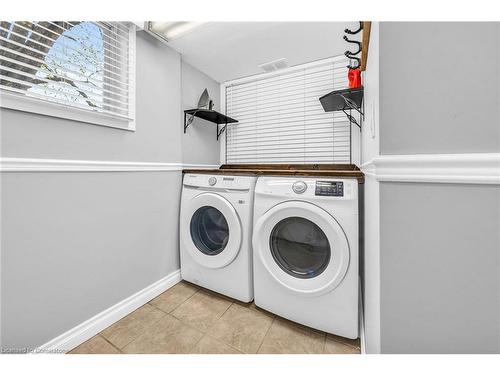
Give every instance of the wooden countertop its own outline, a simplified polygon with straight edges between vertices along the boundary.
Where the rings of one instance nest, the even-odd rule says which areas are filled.
[[[217,169],[184,169],[182,173],[209,174],[244,175],[253,175],[262,176],[266,175],[285,176],[304,176],[327,177],[356,178],[359,183],[364,183],[364,176],[358,167],[352,164],[230,164],[226,164]]]

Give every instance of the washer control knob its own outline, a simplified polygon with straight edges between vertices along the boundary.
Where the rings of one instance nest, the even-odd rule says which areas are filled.
[[[214,186],[217,182],[217,178],[215,177],[210,177],[208,181],[208,182],[210,186]]]
[[[307,184],[303,181],[298,181],[293,184],[292,189],[295,193],[300,194],[304,193],[307,189]]]

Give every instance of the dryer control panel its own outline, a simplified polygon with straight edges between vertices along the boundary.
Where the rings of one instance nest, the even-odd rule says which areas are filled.
[[[344,187],[342,181],[316,181],[315,192],[315,196],[331,196],[342,197],[344,194]]]
[[[341,201],[348,203],[358,199],[358,181],[353,178],[338,178],[320,177],[316,178],[306,177],[302,177],[298,181],[296,176],[292,177],[263,176],[258,178],[255,194],[268,196],[271,199],[278,197],[281,199],[289,199],[316,202],[320,205],[327,202],[336,202],[337,205]]]

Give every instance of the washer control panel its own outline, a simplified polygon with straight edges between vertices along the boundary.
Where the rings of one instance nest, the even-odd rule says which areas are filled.
[[[253,176],[236,176],[218,175],[196,174],[185,173],[183,180],[183,186],[187,186],[201,189],[206,188],[210,188],[211,191],[216,190],[230,190],[247,191],[253,189],[257,178]]]
[[[344,189],[343,182],[339,181],[316,181],[315,192],[315,196],[327,196],[344,197]]]

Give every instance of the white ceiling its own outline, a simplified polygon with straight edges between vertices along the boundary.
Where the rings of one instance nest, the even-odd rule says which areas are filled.
[[[286,58],[290,67],[295,65],[320,59],[343,54],[349,46],[342,38],[346,27],[357,29],[358,22],[210,22],[199,27],[177,39],[169,42],[170,46],[183,55],[183,60],[200,70],[218,82],[222,82],[264,72],[257,65],[282,58]]]

